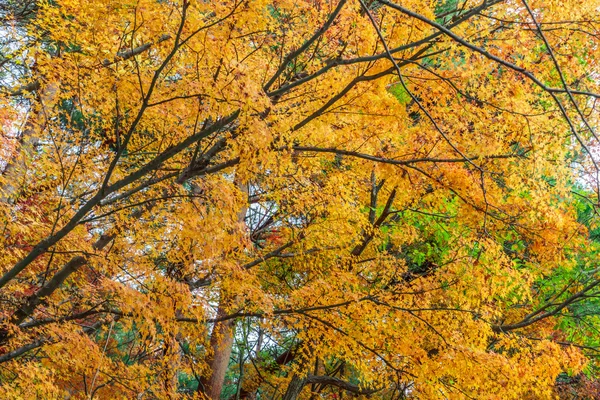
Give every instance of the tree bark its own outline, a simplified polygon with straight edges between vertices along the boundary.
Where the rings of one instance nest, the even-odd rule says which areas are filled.
[[[199,390],[211,399],[219,400],[223,385],[233,346],[235,325],[235,320],[232,319],[215,324],[211,335],[210,346],[212,353],[208,358],[207,362],[210,368],[210,376],[201,378]],[[223,299],[217,313],[217,318],[227,315],[223,306]]]
[[[229,320],[215,323],[210,341],[210,348],[212,352],[207,361],[210,367],[210,375],[201,379],[198,390],[202,392],[211,399],[218,400],[222,391],[225,377],[233,347],[235,328],[235,318]],[[245,219],[248,208],[246,202],[248,195],[248,186],[236,180],[235,183],[245,196],[244,203],[237,216],[240,229],[243,229],[242,235],[246,234],[246,230]],[[229,294],[221,292],[221,297],[217,313],[217,318],[227,316],[226,308],[233,300]]]
[[[361,389],[359,386],[332,376],[325,376],[309,375],[304,378],[300,378],[295,373],[283,397],[283,400],[296,400],[305,385],[310,384],[328,385],[337,387],[348,392],[354,393],[356,395],[370,395],[382,389]]]
[[[291,381],[288,386],[285,394],[284,395],[282,400],[295,400],[299,395],[307,382],[305,378],[300,378],[298,375],[294,374]]]

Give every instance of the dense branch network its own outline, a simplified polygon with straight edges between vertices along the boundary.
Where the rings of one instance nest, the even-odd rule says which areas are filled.
[[[135,6],[99,2],[86,10],[69,2],[46,3],[24,2],[22,9],[0,7],[2,19],[12,18],[34,40],[22,42],[28,77],[2,89],[2,102],[15,111],[1,120],[18,120],[23,101],[32,107],[16,137],[5,139],[13,150],[0,155],[5,166],[1,181],[4,252],[0,280],[1,300],[0,363],[19,369],[18,360],[35,361],[89,343],[90,366],[56,358],[69,391],[90,398],[107,390],[155,394],[159,399],[179,392],[177,379],[193,376],[194,390],[219,399],[228,368],[237,368],[235,399],[246,393],[266,393],[291,400],[307,392],[391,396],[415,393],[466,396],[484,377],[469,374],[467,365],[484,363],[508,376],[520,367],[550,386],[561,368],[582,369],[569,344],[592,350],[551,325],[565,318],[582,318],[577,307],[592,307],[600,280],[589,262],[587,228],[577,219],[573,185],[577,172],[586,179],[582,196],[595,216],[600,191],[599,169],[596,159],[596,83],[576,76],[593,71],[595,44],[580,44],[578,31],[555,33],[551,12],[529,2],[443,2],[423,13],[416,2],[404,5],[389,0],[282,3],[141,1]],[[562,41],[578,47],[579,61],[563,54]],[[0,382],[19,388],[20,370],[11,378],[0,373]],[[541,361],[528,363],[513,355],[538,353]],[[536,383],[525,378],[516,385],[522,392]],[[549,362],[563,355],[571,361],[559,366]],[[434,379],[420,374],[429,368],[439,374]],[[589,22],[566,21],[557,26],[585,25]],[[179,376],[160,367],[173,364]],[[565,268],[568,278],[553,277]]]

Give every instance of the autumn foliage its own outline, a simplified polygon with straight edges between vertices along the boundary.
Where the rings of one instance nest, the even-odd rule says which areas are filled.
[[[7,39],[0,44],[0,166],[0,399],[339,398],[353,396],[387,399],[514,399],[597,398],[600,274],[597,210],[600,199],[598,118],[600,39],[600,0],[374,0],[127,0],[2,0],[0,11]]]

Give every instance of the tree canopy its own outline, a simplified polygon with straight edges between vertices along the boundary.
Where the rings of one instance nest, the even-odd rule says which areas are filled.
[[[337,398],[353,396],[387,399],[487,399],[590,398],[599,392],[597,359],[600,343],[600,235],[597,224],[600,195],[598,117],[600,41],[600,2],[596,0],[221,0],[1,0],[0,85],[1,163],[0,190],[0,397],[30,399]]]

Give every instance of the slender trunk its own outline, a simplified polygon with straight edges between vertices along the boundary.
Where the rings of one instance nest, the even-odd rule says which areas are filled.
[[[282,400],[293,400],[297,399],[306,383],[306,379],[302,378],[295,374],[290,382],[284,395]]]
[[[211,399],[218,400],[222,391],[223,385],[233,346],[235,329],[235,319],[215,323],[211,336],[210,343],[211,353],[207,361],[210,368],[210,376],[202,378],[198,389]],[[246,213],[248,209],[246,201],[248,196],[248,186],[237,181],[236,184],[240,190],[245,196],[244,205],[240,210],[238,214],[238,222],[242,231],[243,236],[246,230],[245,221]],[[227,306],[235,301],[230,294],[221,292],[221,297],[217,313],[217,318],[222,317],[227,315]]]
[[[295,400],[300,394],[303,388],[308,383],[307,377],[301,378],[295,373],[294,373],[285,393],[282,400]],[[311,345],[306,345],[309,346],[305,348],[306,352],[304,361],[300,361],[300,371],[306,371],[309,367],[309,360],[314,353],[314,347]],[[298,354],[299,350],[297,349],[293,357],[294,358]]]
[[[210,375],[201,379],[200,385],[199,389],[207,396],[211,399],[218,400],[222,390],[226,373],[232,350],[234,338],[235,321],[232,319],[215,324],[210,341],[211,354],[207,361],[210,368]],[[226,315],[223,305],[223,299],[217,313],[217,318]]]

